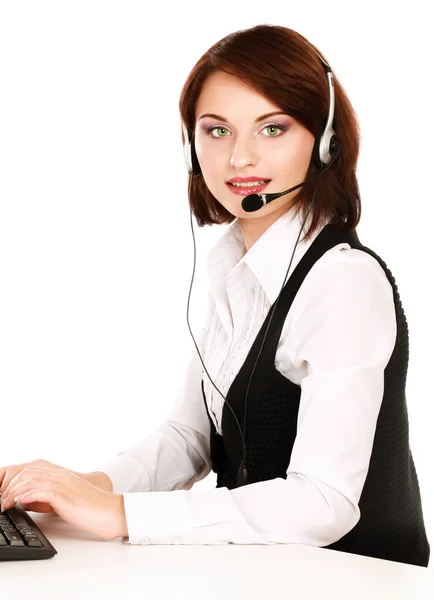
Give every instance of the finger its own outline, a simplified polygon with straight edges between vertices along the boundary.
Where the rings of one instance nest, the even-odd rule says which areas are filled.
[[[13,465],[2,467],[2,471],[0,475],[0,479],[1,483],[0,488],[0,492],[4,492],[9,483],[13,477],[25,467],[25,464],[20,464],[16,465]]]
[[[36,486],[41,485],[46,485],[46,481],[41,480],[37,480],[33,478],[27,478],[11,486],[7,495],[6,494],[2,494],[1,505],[3,511],[8,509],[14,505],[16,501],[13,499],[18,495],[24,493],[32,489]]]
[[[4,467],[0,467],[0,489],[5,474],[8,467],[6,466],[2,466]]]
[[[15,505],[17,496],[21,496],[26,494],[31,491],[38,489],[52,490],[59,493],[63,487],[57,482],[50,480],[45,477],[40,477],[33,475],[24,480],[20,481],[11,487],[8,496],[4,496],[2,499],[2,507],[4,511]]]
[[[25,466],[23,469],[14,468],[14,469],[10,471],[8,470],[2,488],[2,499],[4,499],[9,495],[12,488],[19,480],[22,474],[26,472]],[[27,477],[27,475],[24,476]]]
[[[84,479],[68,469],[61,467],[62,468],[50,469],[51,468],[43,469],[34,469],[30,472],[31,476],[40,477],[40,478],[49,480],[56,483],[66,490],[74,491],[77,487],[77,484],[89,484]]]
[[[55,469],[62,469],[64,468],[59,466],[42,459],[38,459],[33,461],[23,463],[0,467],[0,494],[4,491],[11,480],[15,476],[25,468],[29,468],[48,469],[46,470]]]
[[[2,495],[1,504],[3,511],[9,508],[15,504],[15,502],[11,500],[17,495],[26,492],[30,489],[36,484],[30,477],[26,479],[18,482],[18,483],[9,487],[9,492]]]
[[[17,484],[23,477],[25,478],[33,476],[49,477],[55,470],[51,468],[47,467],[42,467],[32,466],[26,465],[26,466],[14,474],[14,472],[7,476],[8,481],[5,480],[5,485],[3,486],[3,490],[2,497],[6,498],[10,496],[10,492],[13,486]]]
[[[32,503],[37,501],[50,503],[53,507],[56,503],[56,498],[59,499],[64,496],[56,491],[52,489],[46,488],[32,488],[32,489],[17,495],[13,498],[14,502],[20,502],[20,504],[27,504]]]
[[[52,506],[55,512],[62,518],[67,519],[69,499],[62,493],[57,490],[46,488],[34,488],[24,493],[16,496],[15,497],[14,501],[19,503],[25,508],[28,504],[37,502],[48,503]]]

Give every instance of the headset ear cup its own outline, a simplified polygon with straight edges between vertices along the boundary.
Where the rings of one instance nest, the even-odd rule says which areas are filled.
[[[185,163],[187,168],[190,173],[192,172],[191,151],[188,133],[187,129],[184,123],[182,121],[181,124],[183,134],[184,142],[183,148],[184,156]]]
[[[316,137],[314,145],[313,154],[313,159],[316,166],[320,169],[324,169],[330,167],[335,161],[339,155],[341,146],[336,134],[332,135],[329,142],[329,149],[328,151],[331,157],[330,163],[323,163],[321,159],[320,150],[321,141],[324,134],[321,134]]]
[[[323,165],[320,155],[320,144],[322,136],[322,134],[320,134],[316,136],[313,150],[313,159],[314,163],[318,169],[321,169]]]
[[[193,175],[197,175],[201,173],[201,170],[200,165],[198,161],[195,149],[194,139],[193,139],[190,145],[191,151],[191,162],[193,169]]]
[[[332,161],[334,162],[336,160],[340,153],[341,145],[336,135],[333,135],[330,141],[330,149],[329,151],[332,157]]]

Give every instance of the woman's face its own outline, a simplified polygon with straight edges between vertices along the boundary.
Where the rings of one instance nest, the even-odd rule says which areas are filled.
[[[226,182],[234,177],[256,176],[258,180],[268,179],[272,180],[263,191],[267,193],[281,192],[304,181],[311,159],[315,138],[303,125],[287,114],[278,114],[256,121],[262,115],[281,110],[276,105],[248,87],[240,79],[219,70],[207,78],[196,105],[195,144],[196,153],[206,185],[214,197],[233,215],[244,220],[261,218],[275,212],[283,213],[288,209],[292,199],[300,192],[300,188],[275,200],[255,212],[245,212],[241,205],[244,196],[233,193]],[[211,113],[220,117],[202,116]]]

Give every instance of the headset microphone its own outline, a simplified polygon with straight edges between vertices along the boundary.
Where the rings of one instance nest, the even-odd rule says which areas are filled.
[[[285,191],[279,193],[259,194],[251,194],[247,196],[243,199],[241,204],[244,211],[249,212],[253,212],[258,210],[270,202],[302,186],[306,182],[303,182]]]

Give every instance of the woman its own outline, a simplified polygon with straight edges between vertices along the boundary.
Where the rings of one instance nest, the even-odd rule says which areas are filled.
[[[98,471],[88,474],[75,473],[42,461],[0,469],[6,509],[18,497],[23,506],[58,512],[62,517],[104,537],[129,536],[129,543],[244,544],[301,543],[424,566],[428,565],[430,549],[425,531],[418,482],[409,445],[405,388],[408,359],[408,329],[395,281],[383,260],[360,241],[355,230],[360,218],[360,196],[355,172],[359,150],[359,131],[356,116],[344,91],[319,52],[303,36],[285,27],[262,25],[228,35],[209,49],[195,65],[181,92],[180,105],[186,160],[189,167],[189,203],[198,225],[231,224],[209,253],[209,308],[201,339],[191,358],[184,384],[168,419],[153,434],[118,455]],[[212,468],[217,474],[217,489],[190,489],[194,482],[204,478]]]

